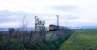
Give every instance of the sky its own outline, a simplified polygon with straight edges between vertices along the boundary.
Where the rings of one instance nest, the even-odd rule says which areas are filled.
[[[65,26],[73,28],[80,28],[82,26],[97,26],[97,13],[96,15],[97,11],[97,0],[0,0],[0,28],[16,27],[21,27],[22,25],[22,21],[24,16],[26,16],[25,23],[25,24],[30,27],[35,24],[33,24],[34,22],[34,16],[38,16],[41,19],[46,21],[46,24],[44,25],[48,26],[50,24],[56,24],[56,15],[59,15],[60,24],[58,25]]]

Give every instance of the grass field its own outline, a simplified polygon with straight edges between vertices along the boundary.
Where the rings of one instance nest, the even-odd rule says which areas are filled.
[[[69,39],[65,42],[64,42],[60,48],[60,50],[97,50],[97,30],[92,30],[88,29],[86,30],[75,30],[74,34],[69,38],[71,39]]]

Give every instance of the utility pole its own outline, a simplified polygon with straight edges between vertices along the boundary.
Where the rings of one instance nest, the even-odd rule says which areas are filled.
[[[57,27],[59,30],[59,15],[56,15],[57,19]]]
[[[31,31],[28,42],[30,43],[32,39],[33,33],[33,31]],[[36,15],[35,17],[35,33],[36,31],[36,26],[37,28],[36,24],[37,20],[36,21],[37,17]]]
[[[25,20],[26,16],[23,16],[22,25],[22,29],[25,29],[26,25],[25,24]]]
[[[36,31],[37,26],[37,16],[35,16],[35,33],[37,30]]]
[[[25,24],[25,20],[26,16],[23,16],[22,23],[22,32],[23,30],[22,35],[23,33],[22,37],[23,35],[23,40],[22,40],[24,44],[25,40],[25,32],[24,32],[26,25]]]

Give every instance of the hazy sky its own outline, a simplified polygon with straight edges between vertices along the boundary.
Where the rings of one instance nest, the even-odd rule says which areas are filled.
[[[21,25],[22,19],[24,15],[27,16],[26,19],[27,17],[26,21],[29,26],[31,26],[33,24],[32,20],[33,22],[34,15],[40,16],[40,18],[46,20],[46,25],[54,23],[55,24],[56,24],[56,20],[55,15],[59,15],[60,17],[60,25],[64,26],[68,26],[77,28],[81,26],[93,26],[97,25],[97,2],[96,4],[97,0],[0,0],[0,27],[18,27],[18,25]]]

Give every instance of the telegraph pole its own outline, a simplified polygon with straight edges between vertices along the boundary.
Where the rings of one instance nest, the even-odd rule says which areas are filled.
[[[24,32],[26,24],[25,26],[25,20],[26,16],[23,16],[22,23],[22,29],[23,33],[22,31],[23,36],[23,40],[21,41],[23,41],[23,45],[24,45],[25,37],[25,33]]]
[[[57,19],[57,26],[59,30],[59,15],[56,15]]]
[[[37,23],[37,16],[35,16],[35,31],[36,33],[36,29],[37,25],[36,27]]]
[[[22,29],[25,29],[25,20],[26,16],[23,16],[22,25]]]

